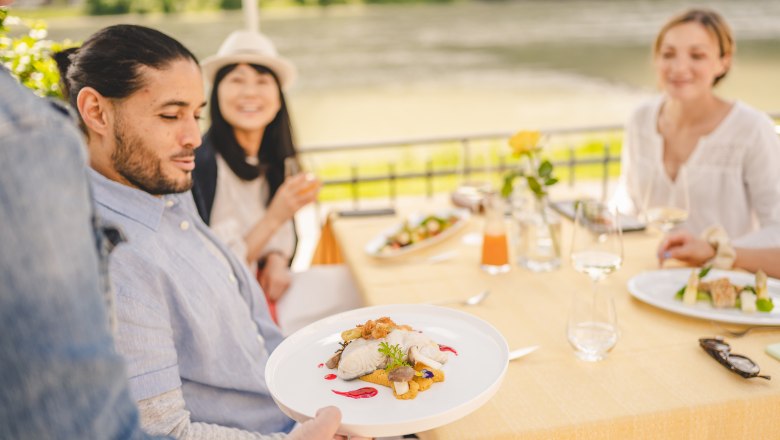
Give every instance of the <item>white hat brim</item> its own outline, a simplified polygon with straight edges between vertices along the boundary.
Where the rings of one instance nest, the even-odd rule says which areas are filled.
[[[243,63],[260,65],[266,67],[275,73],[280,83],[281,88],[285,90],[289,89],[294,82],[297,76],[297,71],[294,65],[280,56],[272,57],[268,55],[249,53],[222,56],[214,55],[206,58],[201,61],[201,65],[204,76],[209,85],[213,85],[214,80],[218,71],[225,66],[232,64],[238,64]]]

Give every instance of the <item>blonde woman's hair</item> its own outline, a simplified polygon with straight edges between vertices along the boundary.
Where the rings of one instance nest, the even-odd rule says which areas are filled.
[[[721,58],[733,55],[736,50],[736,45],[731,28],[721,15],[713,10],[700,8],[694,8],[685,11],[671,18],[660,30],[655,40],[653,48],[653,55],[658,56],[663,39],[668,31],[672,28],[679,25],[687,23],[697,23],[701,25],[717,40],[719,48],[719,54]],[[730,63],[722,74],[715,78],[713,85],[721,81],[726,75],[730,68]]]

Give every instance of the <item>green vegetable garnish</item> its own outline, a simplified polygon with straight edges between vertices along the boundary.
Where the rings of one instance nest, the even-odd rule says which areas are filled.
[[[698,290],[697,293],[696,302],[701,301],[712,302],[712,298],[710,293],[706,291],[702,290]],[[675,297],[676,300],[682,301],[684,294],[685,286],[676,292]]]
[[[760,298],[756,300],[756,307],[758,311],[765,312],[769,312],[773,310],[774,306],[772,301],[771,298]]]
[[[390,361],[385,369],[389,371],[402,366],[411,366],[411,364],[404,360],[404,354],[398,344],[390,345],[385,342],[381,342],[378,351],[382,354],[386,355]]]
[[[706,266],[701,269],[697,275],[699,279],[704,278],[711,270],[713,266]],[[699,290],[697,297],[697,301],[708,300],[706,301],[711,301],[710,295],[703,291]],[[682,301],[686,287],[687,286],[683,286],[677,291],[675,295],[675,299]],[[706,294],[703,298],[702,293]]]

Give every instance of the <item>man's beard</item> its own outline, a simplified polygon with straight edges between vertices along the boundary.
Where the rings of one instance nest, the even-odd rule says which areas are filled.
[[[153,195],[161,195],[184,192],[190,190],[193,184],[191,175],[182,183],[163,175],[161,159],[152,152],[138,136],[128,134],[122,121],[118,119],[115,132],[116,147],[111,158],[116,171],[130,183],[134,186]],[[174,156],[181,157],[189,157],[194,154],[191,149]]]

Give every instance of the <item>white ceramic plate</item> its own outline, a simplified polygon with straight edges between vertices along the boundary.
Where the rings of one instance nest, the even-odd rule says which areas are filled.
[[[729,323],[752,325],[780,325],[780,281],[772,278],[768,278],[768,289],[775,305],[774,309],[768,313],[761,312],[745,313],[737,309],[717,309],[708,304],[700,302],[694,305],[687,305],[674,298],[677,291],[686,284],[692,269],[688,268],[680,268],[651,271],[640,273],[629,280],[628,285],[629,292],[635,297],[647,303],[668,311],[698,318]],[[753,274],[713,269],[703,280],[711,280],[728,276],[732,283],[740,285],[755,285],[755,278]]]
[[[494,327],[477,317],[457,310],[429,305],[415,305],[408,304],[370,307],[349,311],[323,319],[300,330],[286,339],[273,352],[268,361],[265,376],[272,396],[284,413],[299,422],[311,419],[319,408],[330,405],[340,408],[342,415],[342,427],[339,433],[371,437],[394,436],[424,431],[450,423],[467,415],[486,403],[497,391],[504,377],[508,363],[508,348],[505,339]],[[414,329],[422,331],[437,343],[449,346],[458,351],[458,356],[451,354],[444,367],[445,381],[433,384],[428,390],[419,393],[415,399],[407,401],[395,399],[390,388],[361,381],[326,380],[325,376],[336,372],[322,365],[339,349],[340,333],[364,322],[387,315],[397,323],[411,325]],[[379,391],[373,398],[355,399],[335,394],[332,390],[343,391],[355,390],[364,387],[373,387]]]
[[[379,252],[387,242],[387,238],[397,233],[403,226],[402,222],[384,231],[367,243],[365,247],[365,252],[370,255],[377,258],[391,258],[401,256],[432,245],[440,242],[452,236],[465,226],[470,215],[468,210],[452,208],[425,214],[415,214],[407,218],[407,220],[411,226],[419,225],[427,216],[432,215],[445,218],[454,215],[459,220],[439,234],[416,243],[393,250],[383,252]]]

